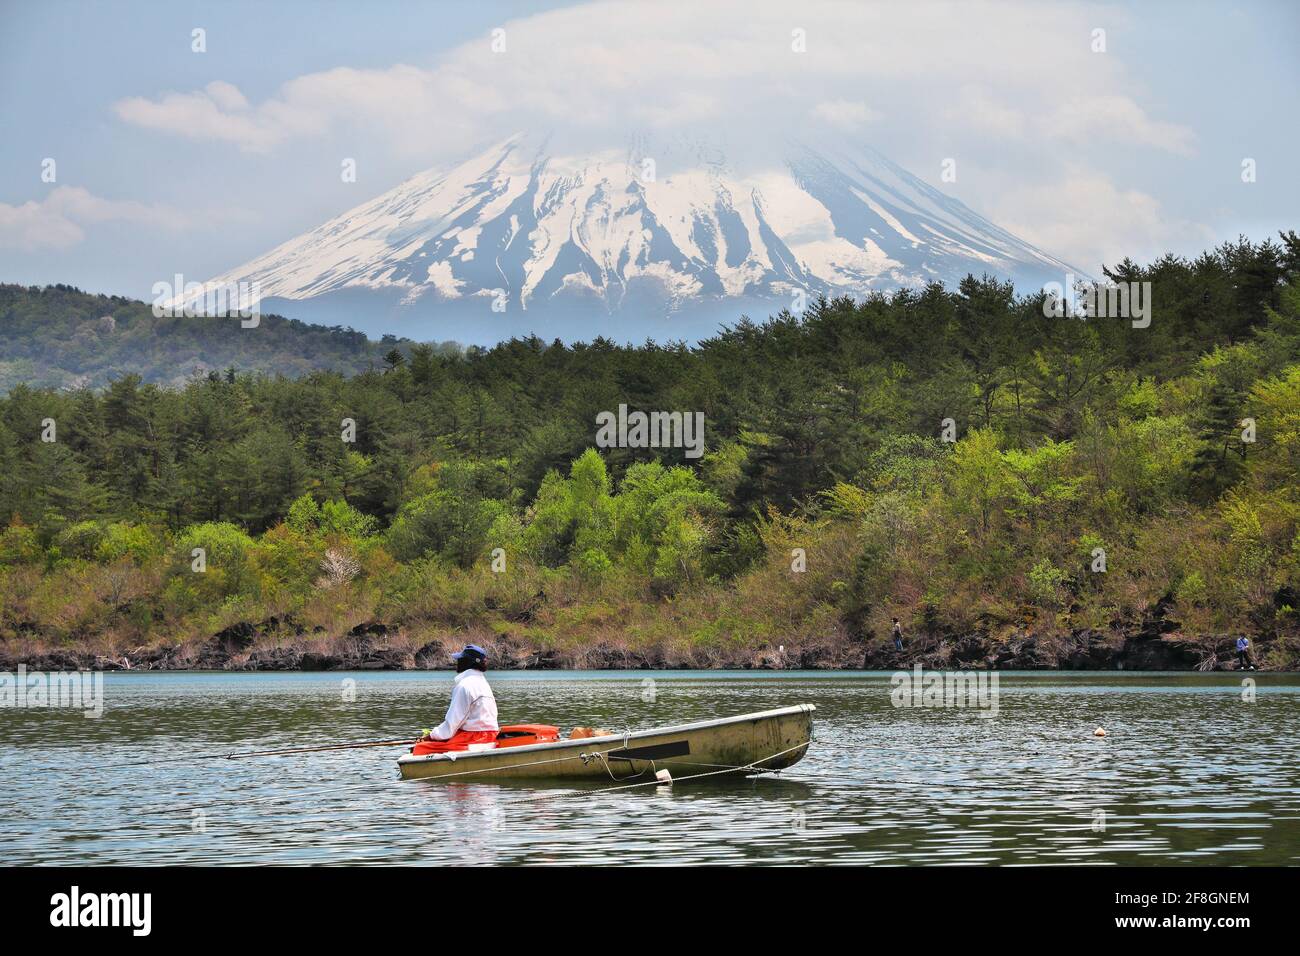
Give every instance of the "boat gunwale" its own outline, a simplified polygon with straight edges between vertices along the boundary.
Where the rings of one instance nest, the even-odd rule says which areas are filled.
[[[680,725],[577,739],[564,739],[545,743],[488,749],[477,751],[461,751],[421,755],[407,754],[398,758],[399,765],[432,762],[452,762],[457,763],[474,758],[504,753],[515,754],[525,754],[555,751],[570,748],[582,748],[596,743],[629,741],[644,737],[704,730],[752,720],[769,719],[816,711],[816,705],[806,703],[770,710]]]

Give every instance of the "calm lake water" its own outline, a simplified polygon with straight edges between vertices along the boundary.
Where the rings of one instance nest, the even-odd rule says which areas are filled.
[[[996,718],[967,709],[895,708],[888,673],[552,672],[490,674],[504,721],[635,729],[731,715],[805,702],[817,705],[813,744],[806,759],[780,775],[750,780],[708,780],[609,792],[590,787],[397,780],[397,748],[119,766],[200,754],[412,736],[442,719],[451,687],[451,673],[365,673],[346,674],[105,674],[105,713],[98,721],[61,709],[0,709],[1,858],[11,864],[548,864],[832,863],[849,864],[1297,864],[1300,854],[1300,677],[1257,674],[1257,698],[1243,702],[1241,679],[1228,675],[1002,673]]]

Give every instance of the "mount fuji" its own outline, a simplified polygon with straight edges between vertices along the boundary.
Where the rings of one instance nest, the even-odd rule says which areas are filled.
[[[258,283],[264,311],[366,331],[487,345],[515,335],[537,334],[545,339],[697,340],[748,313],[759,318],[821,295],[856,295],[941,281],[953,288],[967,273],[998,275],[1025,291],[1079,270],[1017,238],[869,148],[827,153],[793,143],[768,167],[739,175],[719,150],[694,142],[650,154],[645,148],[580,156],[552,153],[545,141],[518,134],[451,168],[430,170],[203,285],[207,289],[239,282]]]

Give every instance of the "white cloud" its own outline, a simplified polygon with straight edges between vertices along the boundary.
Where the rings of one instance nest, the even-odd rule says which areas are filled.
[[[233,84],[218,80],[209,83],[205,89],[208,96],[219,108],[229,111],[243,110],[248,108],[248,102],[241,92]]]
[[[730,139],[729,160],[762,167],[762,151],[784,140],[839,136],[839,146],[865,141],[919,169],[937,169],[943,156],[990,166],[1013,175],[973,182],[965,177],[955,194],[986,214],[1018,209],[1019,197],[1066,182],[1087,220],[1087,209],[1130,203],[1108,227],[1098,220],[1085,243],[1066,214],[1018,215],[1049,251],[1090,261],[1101,255],[1100,239],[1121,245],[1175,228],[1139,196],[1116,189],[1107,173],[1115,144],[1184,157],[1194,151],[1195,135],[1175,117],[1152,115],[1120,52],[1091,53],[1090,37],[1101,13],[1113,35],[1126,25],[1123,10],[1071,3],[954,2],[872,5],[810,0],[793,7],[784,3],[607,0],[506,21],[506,52],[493,53],[489,34],[454,48],[433,64],[367,69],[340,67],[293,78],[268,97],[253,103],[231,82],[119,101],[114,110],[127,123],[192,139],[225,142],[252,153],[277,152],[300,140],[347,157],[369,146],[413,172],[467,156],[473,148],[520,131],[552,131],[554,148],[578,151],[623,147],[634,134],[643,148],[647,137],[695,136]],[[793,28],[806,30],[807,53],[791,50]]]
[[[163,208],[132,201],[109,200],[94,196],[84,188],[60,186],[54,189],[41,201],[30,201],[16,206],[0,203],[0,247],[17,249],[30,252],[45,249],[64,249],[79,244],[85,237],[84,225],[114,221],[142,223],[163,227],[175,222],[176,214]]]
[[[839,99],[820,102],[814,109],[814,115],[833,126],[843,129],[856,129],[882,117],[880,113],[867,107],[865,103]]]
[[[993,218],[1005,228],[1094,276],[1101,276],[1101,265],[1112,266],[1127,256],[1139,261],[1148,261],[1175,247],[1186,246],[1190,237],[1207,246],[1214,241],[1214,232],[1207,226],[1170,217],[1156,198],[1139,190],[1120,188],[1104,174],[1076,167],[1069,169],[1061,179],[1047,184],[1014,188],[1003,195],[993,210]]]
[[[1106,141],[1153,147],[1184,156],[1193,155],[1194,136],[1190,130],[1176,124],[1151,119],[1142,108],[1125,95],[1077,96],[1042,118],[1039,128],[1047,138],[1080,144],[1092,142]]]
[[[0,247],[29,252],[66,249],[80,244],[87,237],[87,227],[108,223],[130,223],[170,232],[206,228],[213,223],[248,223],[254,218],[247,210],[223,206],[206,209],[189,208],[181,210],[162,204],[151,204],[130,200],[111,200],[96,196],[83,187],[56,186],[41,201],[29,201],[20,205],[0,204]]]
[[[812,0],[794,10],[785,5],[731,2],[642,4],[628,0],[608,0],[544,13],[506,23],[507,52],[492,53],[488,35],[455,48],[429,69],[402,64],[382,69],[338,68],[297,77],[254,105],[231,82],[215,81],[200,90],[121,100],[114,109],[126,122],[191,138],[234,142],[246,150],[267,151],[289,139],[359,126],[405,151],[440,151],[463,136],[485,141],[540,124],[565,129],[679,125],[799,126],[810,115],[844,126],[861,126],[888,113],[915,123],[943,116],[948,124],[1003,133],[1009,126],[1024,134],[1031,120],[1035,135],[1076,143],[1085,131],[1113,125],[1117,134],[1147,146],[1184,152],[1191,133],[1175,123],[1153,119],[1128,96],[1129,81],[1118,54],[1095,56],[1087,45],[1094,13],[1068,4],[1048,10],[1031,3],[930,3],[881,7]],[[795,25],[807,31],[807,53],[792,52],[789,33]],[[972,75],[982,78],[978,91],[967,86]]]
[[[1024,139],[1028,126],[1028,120],[1024,112],[1000,101],[987,90],[976,86],[966,85],[959,90],[954,103],[943,112],[945,122],[958,127],[979,128],[987,134],[1001,138]]]
[[[328,118],[320,114],[311,115],[301,109],[290,110],[280,103],[270,102],[253,111],[236,85],[223,81],[213,81],[201,90],[189,93],[168,93],[156,100],[139,97],[127,98],[114,104],[115,111],[121,119],[138,126],[171,133],[195,140],[212,140],[230,142],[250,151],[267,151],[290,135],[323,132],[328,126]]]

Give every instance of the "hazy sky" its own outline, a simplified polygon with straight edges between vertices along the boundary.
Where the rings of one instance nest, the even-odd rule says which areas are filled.
[[[1257,239],[1300,225],[1299,6],[1293,2],[1092,4],[599,2],[595,3],[61,2],[0,4],[0,282],[53,283],[148,298],[151,285],[178,272],[199,280],[231,268],[432,166],[453,162],[517,130],[550,130],[565,150],[617,146],[629,137],[723,136],[733,166],[769,163],[766,144],[789,138],[868,144],[1010,230],[1090,272],[1126,254],[1145,260],[1166,250],[1189,255],[1241,232]],[[357,182],[342,182],[341,162],[356,160]],[[941,181],[942,163],[956,160],[957,182]],[[1256,182],[1242,182],[1242,161],[1255,160]],[[206,52],[192,50],[194,29],[205,30]],[[793,50],[796,29],[804,32],[806,53]],[[53,158],[55,182],[41,178]]]

